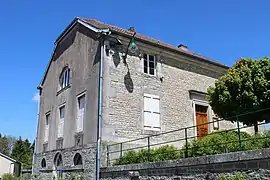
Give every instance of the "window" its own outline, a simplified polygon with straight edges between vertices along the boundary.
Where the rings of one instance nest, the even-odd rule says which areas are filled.
[[[46,161],[44,157],[41,162],[41,167],[44,168],[46,167]]]
[[[159,97],[154,95],[144,94],[144,128],[150,130],[160,130],[160,105],[160,101]]]
[[[77,129],[77,132],[79,132],[83,131],[84,114],[85,110],[85,103],[86,105],[85,99],[85,95],[81,95],[83,96],[79,96],[77,99],[78,104],[77,107],[77,121],[76,123],[77,127],[76,131]]]
[[[61,106],[59,109],[59,117],[58,132],[58,138],[61,137],[63,137],[64,129],[64,124],[65,110],[65,106]]]
[[[62,72],[60,76],[60,85],[61,89],[65,88],[66,87],[70,84],[70,69],[66,67]]]
[[[75,166],[78,165],[82,165],[82,156],[78,153],[76,153],[73,159],[74,164]]]
[[[49,132],[49,128],[50,114],[49,113],[45,115],[45,120],[44,135],[44,142],[48,142]]]
[[[146,54],[144,54],[144,73],[152,75],[155,75],[156,73],[156,65],[155,56]]]

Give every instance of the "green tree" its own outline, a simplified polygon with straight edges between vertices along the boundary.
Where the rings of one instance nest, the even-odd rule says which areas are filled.
[[[32,165],[32,161],[33,149],[32,151],[33,144],[32,146],[28,139],[27,139],[23,141],[20,136],[19,138],[16,142],[13,148],[12,152],[11,157],[18,161],[22,163],[23,168],[28,169],[30,169]]]
[[[2,136],[0,133],[0,153],[7,155],[9,155],[9,147],[8,138],[6,136]]]
[[[268,119],[270,115],[269,110],[261,111],[257,113],[246,114],[250,112],[270,108],[270,59],[266,57],[258,60],[248,59],[244,58],[240,60],[222,76],[216,81],[215,86],[208,89],[208,99],[215,113],[220,117],[235,122],[237,119],[241,122],[246,125],[254,125],[254,129],[257,134],[258,130],[258,122]],[[247,115],[236,116],[240,114],[245,114]]]

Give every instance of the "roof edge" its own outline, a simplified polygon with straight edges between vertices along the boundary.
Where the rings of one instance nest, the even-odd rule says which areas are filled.
[[[13,159],[10,157],[4,154],[0,153],[0,157],[1,156],[13,162],[19,162],[17,160]]]
[[[77,17],[72,20],[72,21],[64,30],[57,38],[54,43],[54,47],[53,52],[50,59],[49,63],[48,63],[46,68],[45,73],[40,83],[37,88],[38,89],[42,89],[42,85],[43,85],[45,80],[50,66],[54,55],[56,50],[57,46],[64,38],[73,28],[78,23],[93,31],[97,33],[109,33],[110,31],[110,29],[108,28],[98,28],[92,25],[91,25],[82,19],[78,17]]]

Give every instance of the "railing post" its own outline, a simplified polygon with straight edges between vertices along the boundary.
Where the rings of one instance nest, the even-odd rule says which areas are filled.
[[[187,132],[187,128],[185,128],[185,141],[186,145],[185,152],[185,158],[189,157],[188,156],[188,141]]]
[[[148,155],[148,162],[150,162],[150,136],[148,136],[147,138],[148,144],[147,142]]]
[[[122,153],[123,149],[123,143],[120,143],[120,157],[121,159],[123,155],[123,151]]]
[[[110,164],[109,153],[109,145],[107,145],[107,168]]]
[[[240,126],[238,117],[237,116],[237,125],[238,133],[239,147],[239,151],[241,151],[242,150],[241,141]]]

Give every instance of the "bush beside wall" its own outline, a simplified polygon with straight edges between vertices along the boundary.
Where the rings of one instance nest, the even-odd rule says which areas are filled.
[[[266,132],[262,134],[251,135],[245,132],[241,132],[240,135],[241,143],[239,143],[239,134],[235,131],[217,131],[206,136],[199,140],[193,140],[188,143],[182,147],[179,151],[176,147],[168,145],[159,147],[154,149],[150,149],[150,152],[146,149],[142,149],[138,151],[132,150],[127,152],[120,158],[115,161],[113,165],[117,165],[132,164],[150,162],[154,162],[179,159],[185,157],[195,157],[209,155],[220,154],[230,152],[235,152],[241,150],[252,150],[266,148],[270,147],[270,132]]]

